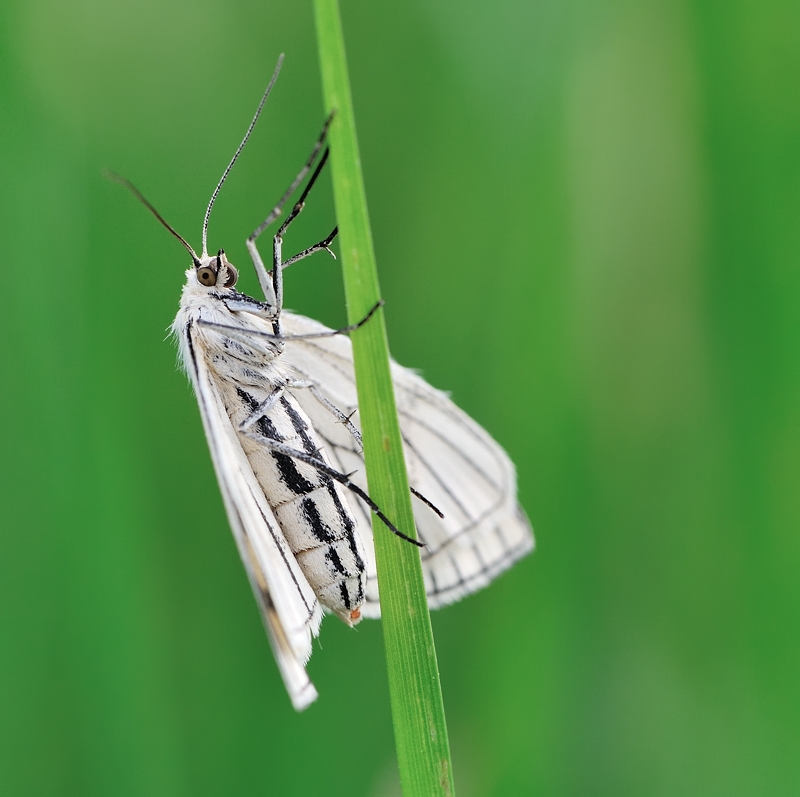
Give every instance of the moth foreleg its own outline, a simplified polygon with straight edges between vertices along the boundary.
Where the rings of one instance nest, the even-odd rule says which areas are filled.
[[[246,312],[269,321],[274,320],[278,314],[275,305],[268,302],[263,302],[255,300],[250,297],[245,297],[241,299],[235,298],[224,298],[223,302],[228,310],[235,313],[242,312]]]
[[[324,123],[319,136],[313,147],[310,155],[302,168],[276,205],[267,217],[248,238],[248,249],[252,241],[254,246],[257,239],[281,214],[286,204],[310,170],[317,158],[326,138],[328,129],[334,115],[332,112],[327,118]]]
[[[362,319],[355,323],[335,330],[327,330],[322,332],[291,335],[287,335],[276,333],[270,333],[260,330],[243,328],[225,324],[199,319],[197,323],[203,326],[229,333],[230,337],[245,341],[249,337],[259,337],[277,341],[305,340],[323,338],[344,334],[348,334],[364,325],[385,302],[381,300],[376,303]]]

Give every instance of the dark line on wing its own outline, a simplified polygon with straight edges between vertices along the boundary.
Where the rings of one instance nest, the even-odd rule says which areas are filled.
[[[407,385],[403,385],[403,390],[407,395],[423,402],[429,407],[433,407],[446,416],[480,444],[495,458],[493,451],[494,446],[498,445],[485,429],[450,400],[446,400],[457,408],[460,414],[447,413],[442,403],[444,399],[439,397],[437,389],[425,383],[431,392],[422,392]],[[328,359],[327,365],[337,371],[351,383],[355,384],[352,372],[352,361],[316,342],[305,340],[300,345],[323,352]],[[439,438],[446,444],[498,491],[503,491],[505,487],[498,486],[487,474],[474,465],[474,461],[465,457],[459,449],[453,447],[452,443],[435,429],[398,407],[398,414],[417,424]],[[506,471],[505,458],[501,456],[498,460],[501,471]],[[329,359],[335,359],[346,364],[346,369],[331,363]]]
[[[431,584],[431,589],[429,594],[437,594],[439,591],[437,584],[435,573],[432,569],[428,569],[427,571]]]
[[[408,419],[408,424],[412,423],[422,428],[441,441],[474,471],[498,492],[506,491],[503,485],[499,485],[481,468],[476,464],[475,460],[466,456],[462,450],[454,445],[450,439],[433,427],[407,412],[398,408],[398,415]],[[461,429],[473,433],[472,429],[457,416],[447,415],[449,420],[456,420]],[[490,447],[485,445],[485,441],[481,440],[484,445],[486,452],[494,456]],[[473,434],[474,439],[480,439]]]
[[[194,371],[195,378],[199,378],[199,373],[197,367],[197,362],[191,335],[191,330],[194,323],[190,321],[185,324],[184,331]]]
[[[518,545],[507,549],[503,556],[492,563],[465,578],[456,566],[455,570],[458,575],[458,581],[429,592],[429,597],[441,596],[453,591],[460,590],[472,591],[474,583],[483,580],[487,583],[506,570],[513,564],[528,550],[527,541],[523,541]],[[433,573],[429,568],[427,572],[433,582]],[[453,558],[448,556],[450,562],[455,565]]]
[[[423,393],[404,385],[403,390],[407,395],[415,398],[443,414],[482,446],[488,455],[495,459],[504,475],[509,471],[504,455],[497,456],[494,447],[497,443],[478,423],[468,416],[454,404],[461,414],[446,413],[434,387],[431,393]],[[494,511],[506,498],[510,491],[505,483],[499,484],[492,478],[459,448],[455,447],[450,440],[433,427],[399,407],[397,412],[402,419],[406,419],[406,426],[416,424],[440,440],[460,459],[464,462],[502,497],[487,512]],[[312,341],[303,341],[301,345],[306,346],[324,354],[327,359],[326,365],[336,371],[351,384],[355,384],[352,374],[352,362],[333,351]],[[420,455],[417,449],[409,443],[407,436],[403,434],[404,441],[418,458],[431,475],[453,499],[464,515],[472,520],[471,516],[454,496],[438,474]],[[346,364],[347,368],[340,367],[330,361],[332,358]],[[472,522],[472,528],[479,523],[479,519]],[[303,371],[295,366],[295,371]],[[401,421],[401,434],[404,425]]]
[[[285,553],[284,548],[276,539],[276,535],[271,525],[265,516],[257,499],[250,487],[250,492],[266,526],[274,540],[276,540],[276,546],[296,588],[309,614],[309,619],[313,616],[316,606],[309,606],[302,589],[288,560]],[[281,538],[288,548],[286,540],[281,535]],[[293,558],[297,566],[297,561]]]
[[[482,524],[488,517],[496,512],[506,502],[504,497],[485,510],[472,522],[460,528],[449,536],[438,548],[421,549],[421,557],[423,560],[428,559],[455,543],[462,535],[469,533]]]
[[[472,523],[474,519],[471,514],[434,469],[430,466],[425,458],[420,454],[415,445],[412,444],[401,429],[401,434],[403,442],[419,461],[427,470],[432,478],[436,481],[445,493],[446,493],[468,521]]]

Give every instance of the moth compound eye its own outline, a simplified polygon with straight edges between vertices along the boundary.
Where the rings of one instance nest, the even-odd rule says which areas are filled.
[[[211,287],[215,285],[217,280],[217,273],[211,268],[207,266],[197,269],[197,277],[201,284],[208,287]]]
[[[230,263],[226,263],[227,269],[227,277],[224,286],[225,288],[229,288],[233,287],[236,283],[238,279],[238,272],[236,268]]]

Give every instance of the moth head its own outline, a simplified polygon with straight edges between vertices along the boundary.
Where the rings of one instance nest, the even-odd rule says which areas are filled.
[[[208,287],[231,288],[235,286],[238,278],[238,271],[227,259],[223,250],[219,250],[216,256],[207,256],[197,261],[195,267],[197,278],[201,285]]]

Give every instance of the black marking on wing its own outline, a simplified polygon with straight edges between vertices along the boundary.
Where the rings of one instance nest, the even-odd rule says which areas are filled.
[[[360,522],[365,529],[371,528],[371,511],[361,498],[357,494],[353,493],[355,504],[348,502],[347,506],[343,506],[332,480],[329,480],[328,488],[336,506],[340,521],[347,531],[348,542],[358,568],[364,572],[366,565],[358,551],[355,536],[355,527],[353,523],[353,518],[348,509],[356,506],[360,514]],[[337,444],[323,434],[317,432],[320,438],[325,444],[327,455],[333,466],[341,472],[346,472],[345,464],[340,455],[342,451],[361,456],[361,452],[355,449],[351,449]],[[364,597],[363,585],[361,586],[354,602],[358,605],[363,601]]]
[[[330,477],[324,477],[327,491],[333,502],[336,509],[339,522],[347,534],[352,533],[354,526],[352,518],[342,503],[333,481]]]
[[[436,594],[439,590],[436,581],[435,573],[431,569],[428,573],[430,579],[431,585],[431,590],[429,590],[429,594]]]
[[[398,406],[398,413],[401,418],[401,431],[403,427],[402,419],[407,419],[407,425],[414,423],[442,441],[456,456],[464,462],[501,495],[507,493],[506,485],[499,485],[472,459],[465,456],[460,448],[453,446],[452,442],[437,429],[425,423]],[[327,366],[335,370],[347,381],[351,384],[355,384],[352,371],[352,362],[338,353],[328,348],[307,340],[303,342],[304,346],[319,351],[326,361]],[[459,414],[447,416],[451,421],[456,423],[464,432],[484,446],[487,444],[481,435],[488,434],[479,427],[481,433],[477,435],[471,418],[467,423]],[[408,385],[404,385],[404,390],[409,397],[415,398],[429,405],[431,404],[431,395],[417,391]],[[435,472],[423,461],[427,470],[435,477]],[[302,373],[301,369],[294,367],[297,371]],[[491,447],[486,447],[487,451],[491,451]]]
[[[198,374],[197,361],[194,349],[194,346],[191,335],[192,322],[190,321],[185,324],[184,333],[191,358],[191,362],[195,378],[198,378]],[[197,401],[201,401],[200,396]]]
[[[290,574],[297,591],[307,610],[308,614],[307,620],[313,616],[316,606],[315,604],[309,605],[306,599],[302,589],[295,576],[294,571],[289,562],[284,549],[284,545],[281,545],[279,540],[276,540],[276,546],[284,563],[284,567]],[[271,535],[275,540],[276,536],[271,525],[263,513],[255,495],[251,490],[252,495],[266,526],[269,530]]]
[[[457,584],[462,584],[466,583],[466,579],[459,568],[457,560],[452,554],[448,554],[447,558],[451,564],[457,576]]]
[[[451,556],[447,556],[458,576],[456,581],[443,586],[437,585],[432,569],[426,571],[431,583],[431,587],[428,591],[429,598],[444,595],[449,592],[458,591],[472,592],[475,582],[483,582],[487,583],[493,579],[521,557],[530,547],[528,540],[522,540],[519,544],[511,547],[506,547],[503,555],[489,564],[486,564],[478,570],[465,577],[458,568],[455,559]],[[497,534],[499,526],[493,529]],[[477,545],[473,547],[477,555]]]
[[[482,576],[491,580],[509,567],[531,549],[532,543],[528,537],[524,537],[516,544],[510,545],[502,533],[501,524],[496,524],[491,530],[482,532],[479,538],[471,542],[470,547],[474,552],[481,565],[480,569],[466,577],[460,576],[457,582],[437,590],[437,594],[445,593],[461,585],[468,585],[480,580]],[[487,563],[480,549],[480,540],[487,540],[491,533],[495,534],[500,541],[503,554]],[[465,530],[461,530],[446,540],[439,548],[421,551],[423,566],[431,559],[440,559],[443,555]],[[425,571],[432,575],[434,564],[428,564]],[[448,557],[452,559],[452,554],[448,553]],[[435,594],[432,590],[429,595]]]

